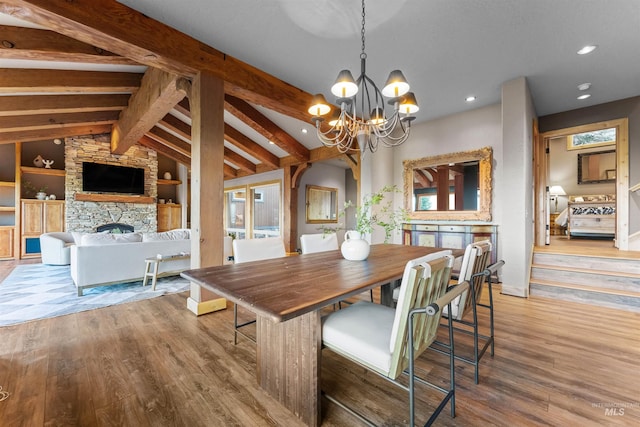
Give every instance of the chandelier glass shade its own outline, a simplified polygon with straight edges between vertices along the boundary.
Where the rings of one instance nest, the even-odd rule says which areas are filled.
[[[410,91],[410,87],[403,74],[399,69],[391,72],[381,91],[366,73],[365,32],[365,1],[362,0],[362,23],[361,36],[362,44],[360,57],[361,63],[360,75],[356,80],[348,69],[340,71],[331,91],[336,98],[337,107],[329,104],[322,94],[315,95],[308,110],[312,117],[311,121],[315,124],[319,140],[326,146],[337,147],[340,152],[357,151],[376,151],[380,143],[389,147],[400,145],[409,138],[411,121],[415,119],[414,115],[419,109],[415,95]]]

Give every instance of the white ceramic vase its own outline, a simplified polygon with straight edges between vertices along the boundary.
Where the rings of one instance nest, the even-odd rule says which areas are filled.
[[[364,260],[368,257],[370,250],[370,246],[367,240],[364,239],[360,232],[354,231],[347,231],[345,234],[345,239],[341,246],[341,253],[345,259],[353,261],[360,261]]]
[[[45,200],[47,195],[46,194],[45,192],[37,192],[36,195],[36,199],[41,200]]]
[[[164,179],[169,180],[173,179],[172,178],[172,177],[171,173],[167,171],[167,172],[164,173]]]

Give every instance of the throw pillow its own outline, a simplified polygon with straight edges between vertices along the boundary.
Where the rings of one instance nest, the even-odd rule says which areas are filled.
[[[154,241],[175,240],[186,240],[190,239],[190,229],[175,229],[170,231],[155,233],[144,233],[142,236],[142,242]]]
[[[101,233],[88,233],[83,235],[81,241],[81,246],[88,246],[112,244],[130,243],[141,242],[143,237],[138,233],[113,234],[109,233],[105,234]]]

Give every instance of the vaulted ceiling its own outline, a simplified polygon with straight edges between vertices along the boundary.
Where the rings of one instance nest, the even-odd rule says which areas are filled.
[[[92,134],[112,133],[112,152],[121,154],[134,144],[141,144],[185,165],[191,165],[191,115],[188,97],[190,79],[204,61],[211,67],[225,68],[225,127],[224,174],[226,179],[277,169],[282,166],[338,157],[335,151],[303,144],[260,111],[267,109],[298,119],[307,119],[304,109],[310,95],[248,65],[226,56],[203,44],[113,1],[96,1],[119,17],[122,32],[117,40],[108,40],[100,29],[113,24],[112,19],[84,20],[93,10],[67,9],[47,5],[40,7],[37,2],[0,2],[0,57],[12,68],[0,68],[0,104],[0,143],[26,142]],[[176,57],[188,57],[189,49],[201,51],[195,63],[177,63],[170,50],[178,48],[185,51]],[[150,43],[148,50],[136,47],[145,45],[144,40],[137,39],[144,31],[159,39]],[[77,30],[81,22],[88,22],[95,29]],[[114,46],[121,54],[107,51],[104,46]],[[174,47],[166,40],[183,41]],[[137,28],[123,35],[133,24]],[[136,39],[135,45],[127,37]],[[138,62],[142,56],[146,63]]]

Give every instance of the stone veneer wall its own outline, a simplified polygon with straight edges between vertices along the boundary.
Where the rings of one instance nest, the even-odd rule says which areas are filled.
[[[155,202],[157,195],[157,186],[158,166],[157,153],[153,150],[137,145],[133,146],[124,155],[115,155],[110,152],[110,135],[100,135],[65,138],[65,169],[66,231],[95,232],[97,226],[117,222],[132,225],[137,232],[153,232],[157,230],[157,210],[156,203],[92,202],[75,200],[75,193],[82,193],[82,162],[90,162],[144,168],[145,196],[151,196]]]

